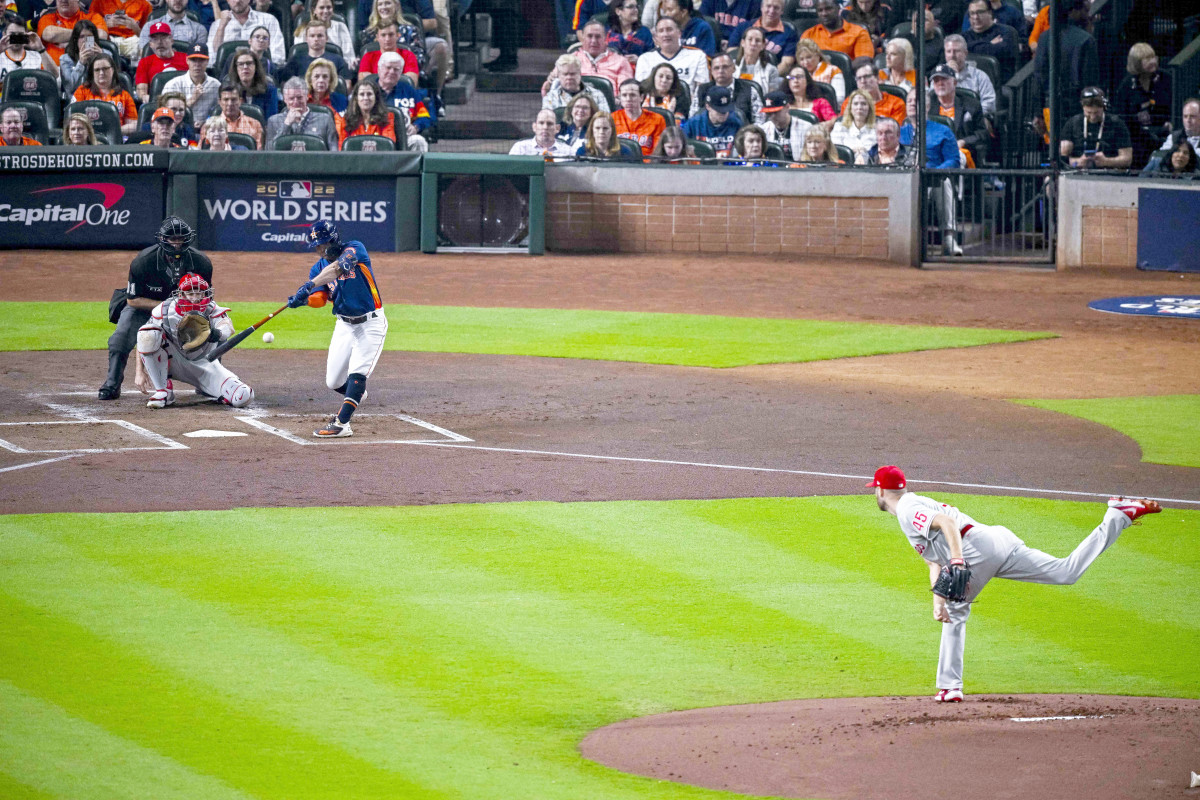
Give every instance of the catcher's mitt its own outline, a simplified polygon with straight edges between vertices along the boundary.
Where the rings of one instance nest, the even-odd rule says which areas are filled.
[[[212,330],[210,322],[205,316],[195,313],[188,313],[182,317],[177,327],[176,333],[182,349],[185,353],[191,353],[210,341]]]
[[[961,559],[952,559],[950,564],[942,568],[932,588],[933,593],[953,602],[964,602],[969,589],[971,570]]]

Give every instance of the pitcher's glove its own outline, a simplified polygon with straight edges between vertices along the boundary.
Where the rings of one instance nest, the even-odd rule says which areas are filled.
[[[179,322],[176,333],[181,347],[185,354],[189,354],[198,349],[213,339],[216,332],[212,327],[209,320],[203,314],[193,313],[187,313]]]
[[[962,559],[952,559],[948,565],[942,568],[932,588],[933,593],[953,602],[964,602],[969,589],[971,570]]]

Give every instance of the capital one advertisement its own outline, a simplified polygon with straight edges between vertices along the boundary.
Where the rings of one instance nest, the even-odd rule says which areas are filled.
[[[151,244],[164,215],[164,180],[162,174],[94,173],[27,174],[7,173],[0,180],[0,247],[107,248],[139,249]]]
[[[395,249],[395,179],[351,178],[336,177],[320,178],[289,177],[248,179],[201,175],[198,180],[199,244],[204,250],[289,251],[306,249],[306,231],[318,220],[327,219],[337,224],[343,239],[357,239],[370,249],[385,252]]]

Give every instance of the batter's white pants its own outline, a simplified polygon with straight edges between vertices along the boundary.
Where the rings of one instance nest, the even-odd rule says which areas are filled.
[[[969,562],[972,573],[968,600],[963,602],[947,602],[951,622],[942,624],[936,686],[940,689],[962,688],[966,625],[970,612],[970,605],[993,577],[1045,584],[1066,585],[1075,583],[1098,556],[1114,543],[1131,522],[1124,513],[1110,507],[1101,523],[1065,558],[1058,558],[1027,546],[1008,529],[1000,526],[975,526],[968,534],[971,546],[978,550],[978,560]]]
[[[359,324],[351,324],[337,316],[328,354],[326,383],[329,388],[336,390],[347,382],[349,374],[356,373],[369,376],[374,369],[382,352],[389,324],[382,308],[372,312],[374,316]]]

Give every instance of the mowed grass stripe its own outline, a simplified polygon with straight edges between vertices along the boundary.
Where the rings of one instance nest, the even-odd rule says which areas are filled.
[[[151,786],[156,800],[193,800],[200,797],[216,800],[250,800],[249,796],[232,789],[213,777],[192,772],[173,760],[69,714],[57,706],[22,691],[7,681],[0,680],[0,707],[4,721],[0,728],[0,771],[51,796],[85,798],[92,800],[142,800]],[[38,742],[37,750],[28,749],[28,742]]]
[[[248,713],[312,735],[378,767],[393,771],[410,784],[393,796],[429,798],[484,797],[491,791],[513,797],[544,781],[549,787],[539,795],[566,800],[579,796],[579,780],[591,775],[602,781],[591,790],[609,796],[644,797],[646,779],[621,775],[584,762],[576,753],[559,745],[556,761],[537,757],[538,738],[523,739],[529,732],[504,726],[486,727],[421,703],[421,692],[374,679],[301,646],[269,628],[217,607],[182,598],[178,593],[129,579],[120,570],[77,556],[47,539],[30,538],[39,552],[56,549],[53,567],[7,586],[33,605],[74,620],[105,638],[113,638],[142,657],[181,673],[221,695],[237,701]],[[192,647],[197,637],[205,641],[205,650]],[[63,581],[63,588],[47,585]],[[403,645],[391,639],[388,646]]]
[[[384,349],[420,352],[443,352],[573,358],[721,368],[755,364],[799,362],[1052,338],[1050,333],[986,329],[696,315],[577,310],[388,305],[389,337]],[[0,329],[0,350],[102,350],[113,328],[107,321],[106,303],[0,303],[0,310],[8,324]],[[268,324],[278,338],[268,346],[257,336],[246,339],[241,348],[326,349],[334,321],[328,310],[302,308],[278,316]],[[279,307],[271,303],[237,303],[231,313],[236,328],[247,326]]]
[[[0,676],[29,693],[137,748],[147,748],[198,774],[208,775],[254,798],[334,797],[348,785],[358,786],[364,796],[398,796],[414,788],[400,776],[377,768],[313,736],[275,724],[183,675],[60,617],[0,593],[0,610],[11,634],[0,641]],[[148,765],[141,767],[137,786],[156,783],[155,771]],[[126,759],[109,762],[123,780],[129,779]]]

